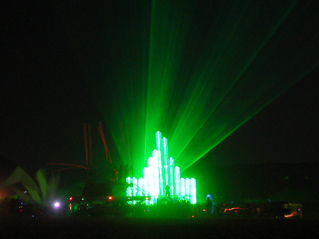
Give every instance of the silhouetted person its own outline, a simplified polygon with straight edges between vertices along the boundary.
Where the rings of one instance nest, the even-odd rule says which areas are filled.
[[[211,217],[212,209],[212,202],[210,197],[207,197],[206,206],[207,213],[207,217]]]
[[[165,189],[166,195],[166,197],[170,197],[170,189],[169,185],[166,185]]]

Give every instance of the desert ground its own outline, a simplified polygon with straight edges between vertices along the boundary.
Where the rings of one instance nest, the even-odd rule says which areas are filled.
[[[319,223],[319,219],[286,219],[282,218],[278,219],[272,218],[203,218],[172,219],[168,218],[163,219],[159,218],[137,218],[99,217],[57,217],[43,218],[21,217],[0,217],[0,238],[115,238],[208,238],[290,238],[318,238],[319,233],[318,229]]]

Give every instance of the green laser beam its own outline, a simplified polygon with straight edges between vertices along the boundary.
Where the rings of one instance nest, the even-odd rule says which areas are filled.
[[[153,134],[159,130],[170,139],[169,143],[170,153],[183,171],[201,158],[277,98],[305,75],[318,67],[319,37],[316,21],[319,21],[314,4],[295,1],[221,1],[184,1],[155,0],[143,2],[142,6],[136,6],[131,4],[116,14],[122,16],[113,28],[112,40],[105,38],[110,47],[106,49],[110,58],[95,65],[87,65],[88,72],[95,70],[100,73],[100,81],[92,81],[92,87],[109,129],[121,160],[125,162],[127,149],[130,163],[139,171],[146,165],[148,157],[154,146]],[[122,123],[126,135],[131,135],[131,142],[124,145]],[[130,9],[129,16],[125,9]],[[107,24],[106,30],[112,26]]]
[[[236,83],[240,80],[242,76],[256,58],[261,51],[270,39],[278,29],[282,23],[284,21],[296,4],[296,1],[282,17],[280,20],[269,34],[264,40],[259,47],[250,58],[246,64],[241,70],[241,71],[231,83],[231,84],[225,91],[223,95],[219,96],[219,98],[215,104],[212,108],[209,113],[205,114],[207,115],[202,118],[201,123],[198,127],[197,125],[197,130],[193,130],[192,134],[189,134],[188,141],[184,143],[184,147],[180,149],[180,154],[176,155],[177,159],[187,147],[195,136],[202,128],[208,121],[210,117],[214,114],[215,110],[219,105],[222,102],[226,100],[227,96],[232,99],[235,96],[229,97],[229,93]],[[194,89],[192,96],[197,97],[197,99],[192,99],[195,101],[200,101],[201,99],[200,97],[205,87],[205,84],[199,92]],[[249,120],[247,119],[241,123],[227,134],[227,136],[223,136],[222,139],[216,142],[221,142],[243,124]],[[248,117],[249,119],[254,116],[257,112],[261,111],[267,104],[259,106],[262,107]],[[191,108],[184,110],[191,116],[189,112],[193,112],[194,107],[194,103]],[[206,153],[219,144],[215,143],[215,144],[209,148]],[[185,124],[177,127],[177,128],[181,129],[185,127],[186,122],[182,122]],[[200,158],[206,154],[202,154],[201,157],[196,158],[193,162],[194,163]],[[185,114],[182,118],[183,119],[185,118]],[[271,99],[269,103],[273,101]],[[246,107],[250,107],[247,104]],[[253,102],[253,98],[252,100],[251,102]],[[188,167],[192,165],[186,166]],[[196,84],[199,85],[201,84]]]

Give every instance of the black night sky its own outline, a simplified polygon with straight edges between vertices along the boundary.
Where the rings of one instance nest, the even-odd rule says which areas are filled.
[[[15,159],[27,168],[33,170],[44,166],[49,162],[63,162],[81,164],[85,164],[85,152],[82,127],[83,122],[97,122],[104,120],[101,113],[101,108],[95,100],[94,93],[90,89],[90,80],[99,79],[103,67],[112,68],[112,50],[102,41],[108,36],[117,35],[119,25],[129,19],[129,12],[150,5],[143,6],[143,1],[134,1],[126,6],[122,1],[107,1],[107,12],[103,13],[97,2],[78,5],[75,1],[69,1],[57,3],[53,1],[41,1],[36,4],[32,4],[22,1],[7,1],[1,4],[1,100],[0,109],[1,115],[0,138],[1,154],[7,158]],[[281,162],[285,163],[318,162],[319,155],[318,144],[318,121],[319,97],[317,84],[319,75],[318,67],[296,84],[202,158],[197,164],[204,162],[225,165],[247,163]],[[308,17],[309,29],[319,29],[318,6],[317,1],[312,1],[313,8]],[[121,164],[111,136],[105,128],[106,139],[115,163]],[[82,29],[88,29],[79,35],[80,41],[74,41],[70,22],[80,24]],[[84,51],[78,52],[79,44],[86,44],[86,56],[82,55]],[[115,20],[107,25],[103,20],[103,14]],[[318,32],[312,32],[314,38],[319,43]],[[98,37],[100,32],[105,32],[106,36]],[[88,75],[88,67],[95,75]],[[112,83],[112,73],[107,79]],[[318,53],[318,47],[313,51]],[[102,145],[98,138],[98,145]],[[123,16],[128,17],[124,21]]]

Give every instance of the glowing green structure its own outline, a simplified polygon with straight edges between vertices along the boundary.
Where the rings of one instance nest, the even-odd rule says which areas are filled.
[[[166,189],[169,185],[169,197],[189,200],[191,204],[195,204],[197,202],[196,197],[196,180],[193,178],[187,178],[185,179],[180,177],[180,168],[175,165],[175,160],[171,157],[169,157],[168,144],[167,138],[163,137],[160,131],[156,131],[156,148],[152,152],[152,156],[148,158],[147,165],[143,170],[143,178],[136,179],[135,177],[131,178],[130,177],[126,178],[126,182],[132,185],[127,190],[127,196],[133,196],[150,195],[151,197],[150,203],[153,204],[157,202],[158,198],[167,196],[168,191]]]

